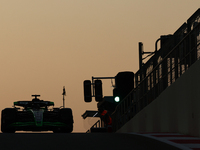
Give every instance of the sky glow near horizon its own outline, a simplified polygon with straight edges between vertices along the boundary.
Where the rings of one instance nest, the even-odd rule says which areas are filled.
[[[155,0],[151,1],[145,0],[83,0],[37,0],[33,1],[29,0],[0,0],[0,15],[1,23],[0,28],[0,52],[1,50],[0,60],[1,64],[0,109],[13,106],[13,101],[24,100],[31,100],[31,94],[40,94],[42,100],[47,100],[54,101],[57,108],[62,105],[62,89],[64,85],[66,89],[66,107],[72,108],[74,119],[74,132],[85,132],[96,120],[89,118],[84,121],[80,116],[87,110],[97,110],[97,105],[94,99],[92,103],[85,103],[83,97],[83,81],[89,79],[93,76],[104,77],[108,76],[110,77],[114,76],[121,71],[130,71],[137,72],[139,67],[138,54],[138,42],[143,42],[145,51],[154,51],[155,42],[161,35],[172,34],[200,7],[200,0],[193,0],[192,2],[188,0]],[[103,80],[103,92],[104,96],[108,96],[112,95],[112,85],[110,80]]]

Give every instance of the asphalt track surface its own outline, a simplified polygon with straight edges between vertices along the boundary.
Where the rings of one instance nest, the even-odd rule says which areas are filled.
[[[177,150],[179,149],[172,146],[162,142],[150,138],[137,135],[128,134],[114,133],[74,133],[68,134],[60,133],[62,134],[56,133],[58,134],[52,133],[12,133],[0,133],[0,150],[29,150],[27,149],[34,150]]]

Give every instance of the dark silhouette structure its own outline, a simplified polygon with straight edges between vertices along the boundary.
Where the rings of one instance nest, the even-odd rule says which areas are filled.
[[[146,58],[142,58],[145,53],[142,47],[143,43],[139,43],[140,69],[136,72],[134,77],[135,85],[134,89],[130,92],[116,108],[115,112],[112,114],[113,120],[113,130],[116,131],[145,107],[149,104],[155,99],[168,87],[172,84],[193,64],[200,58],[200,9],[198,9],[187,21],[180,26],[180,28],[171,35],[161,36],[155,43],[155,52],[148,52],[152,56],[145,64],[141,61]],[[157,44],[160,40],[160,50],[157,49]]]
[[[195,13],[172,34],[168,35],[163,35],[158,38],[155,43],[155,49],[151,52],[144,52],[142,42],[139,43],[139,69],[133,76],[133,81],[134,85],[129,89],[127,91],[126,95],[121,96],[124,97],[117,106],[111,116],[112,118],[112,127],[114,132],[116,131],[132,118],[145,107],[158,97],[165,89],[171,85],[189,68],[200,58],[200,8]],[[102,126],[101,121],[99,121],[91,128],[100,127]],[[116,83],[117,85],[123,83],[123,79]],[[143,60],[147,58],[150,57],[148,61],[144,63]],[[124,86],[118,86],[118,90],[120,87],[122,92]],[[160,49],[158,49],[158,42],[160,42]]]

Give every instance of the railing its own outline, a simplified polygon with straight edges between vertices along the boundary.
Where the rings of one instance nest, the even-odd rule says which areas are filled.
[[[187,24],[185,23],[166,41],[162,45],[160,49],[149,59],[135,75],[135,87],[123,100],[116,108],[115,112],[112,114],[113,124],[113,131],[116,131],[124,125],[128,121],[156,98],[168,87],[176,81],[188,68],[200,58],[200,8],[187,20]]]
[[[94,128],[99,128],[104,126],[102,121],[100,120],[98,120],[89,130],[88,129],[86,133],[91,133],[91,129]]]

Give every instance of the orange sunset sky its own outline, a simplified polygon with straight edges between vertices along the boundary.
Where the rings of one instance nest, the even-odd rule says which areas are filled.
[[[86,110],[97,110],[97,104],[94,99],[92,103],[85,103],[83,97],[83,81],[89,79],[93,76],[98,77],[114,76],[121,71],[130,71],[137,72],[139,67],[138,54],[138,42],[143,42],[145,51],[154,51],[155,47],[155,42],[161,35],[172,34],[200,7],[200,0],[100,0],[0,0],[0,62],[1,66],[0,95],[0,109],[13,106],[13,101],[24,100],[31,100],[31,94],[40,94],[42,100],[47,100],[54,101],[56,107],[62,106],[62,89],[65,85],[67,95],[66,98],[66,107],[72,108],[74,117],[74,132],[85,132],[96,120],[92,119],[83,120],[81,116]],[[103,92],[104,96],[108,96],[112,95],[112,86],[110,80],[103,80]]]

